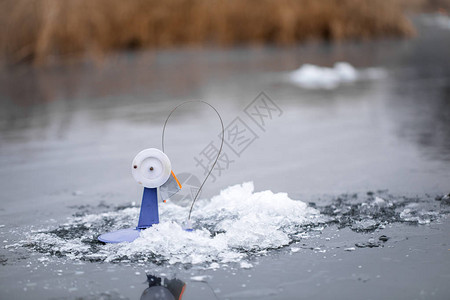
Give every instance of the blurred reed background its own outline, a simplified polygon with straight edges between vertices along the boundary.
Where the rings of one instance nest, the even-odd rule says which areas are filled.
[[[383,36],[405,37],[414,34],[414,30],[406,15],[409,10],[419,10],[440,8],[444,10],[450,7],[450,0],[245,0],[128,0],[2,0],[0,4],[0,47],[2,60],[8,62],[32,62],[38,64],[47,62],[53,58],[71,58],[83,55],[102,55],[112,50],[164,47],[171,47],[183,45],[225,45],[270,43],[284,45],[312,39],[334,40],[353,39],[365,39]]]

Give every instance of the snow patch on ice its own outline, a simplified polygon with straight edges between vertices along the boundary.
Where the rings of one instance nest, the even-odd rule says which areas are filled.
[[[245,261],[243,261],[240,263],[240,267],[243,269],[249,269],[253,268],[253,264],[250,263]]]
[[[358,70],[350,64],[346,62],[336,62],[332,68],[318,66],[310,64],[304,64],[298,69],[288,74],[288,77],[291,82],[305,89],[334,89],[343,84],[351,83],[360,80],[370,80],[383,78],[387,74],[385,70],[381,68],[370,68]]]
[[[194,276],[190,277],[190,280],[196,282],[207,282],[210,278],[211,280],[211,276],[207,275],[201,275],[197,276]]]
[[[427,15],[423,16],[424,23],[427,25],[432,26],[436,26],[440,28],[450,30],[450,18],[448,15],[440,14],[437,14],[433,15]]]
[[[297,247],[292,247],[291,250],[291,252],[295,253],[300,251],[302,249]]]

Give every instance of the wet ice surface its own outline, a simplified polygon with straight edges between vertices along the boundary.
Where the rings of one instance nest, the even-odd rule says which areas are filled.
[[[13,68],[0,73],[0,243],[0,299],[139,299],[148,286],[146,274],[183,280],[187,285],[184,299],[298,299],[360,299],[369,298],[400,299],[448,299],[449,241],[450,224],[448,219],[450,170],[448,110],[450,68],[448,58],[450,46],[449,31],[435,26],[420,27],[418,38],[410,40],[387,40],[336,45],[322,44],[288,48],[271,47],[254,49],[163,51],[156,54],[130,53],[106,59],[100,68],[87,65],[43,69]],[[211,102],[221,111],[226,126],[238,117],[258,135],[253,144],[237,155],[226,145],[226,152],[233,161],[228,168],[209,181],[193,214],[195,230],[191,238],[179,228],[187,215],[186,206],[178,207],[173,203],[161,204],[161,225],[141,238],[142,244],[109,246],[98,243],[96,237],[99,233],[136,225],[141,192],[129,173],[130,160],[143,148],[159,146],[164,119],[172,107],[187,99],[201,99]],[[200,108],[191,106],[174,118],[167,131],[167,153],[176,172],[193,172],[200,181],[204,174],[193,159],[219,132],[216,119]],[[385,69],[388,77],[341,84],[334,89],[306,89],[279,79],[287,73],[305,64],[331,68],[339,61],[347,62],[358,71],[373,67]],[[243,110],[261,91],[266,92],[284,112],[260,129]],[[231,186],[253,180],[254,191],[238,185],[231,199],[216,195]],[[259,212],[264,220],[251,215],[258,197],[265,199]],[[151,234],[158,230],[171,238],[167,243]],[[276,207],[272,197],[284,205]],[[245,226],[242,236],[235,232]]]
[[[144,274],[183,279],[187,284],[186,299],[201,297],[207,299],[276,298],[289,299],[298,293],[297,286],[303,286],[305,295],[314,295],[313,291],[326,281],[330,290],[344,295],[341,288],[344,281],[351,285],[356,282],[378,285],[392,280],[387,270],[392,271],[392,265],[407,266],[418,262],[424,246],[420,240],[425,235],[429,240],[426,247],[432,249],[430,255],[441,257],[439,249],[448,245],[439,235],[440,230],[447,231],[448,227],[442,227],[450,210],[449,195],[412,197],[394,196],[385,191],[315,197],[307,204],[298,200],[292,200],[285,194],[274,194],[270,192],[254,192],[251,182],[227,188],[212,199],[199,202],[194,216],[196,232],[184,232],[177,223],[183,222],[187,207],[179,207],[172,203],[161,204],[161,224],[144,232],[139,240],[131,244],[104,245],[96,241],[97,234],[108,230],[131,226],[137,222],[138,207],[131,205],[112,207],[108,205],[71,207],[74,214],[65,224],[31,232],[26,227],[19,235],[28,239],[6,247],[9,252],[32,254],[25,262],[30,275],[19,281],[25,292],[44,288],[42,295],[62,289],[70,294],[83,295],[83,299],[122,299],[124,294],[138,298],[145,289]],[[3,262],[4,266],[12,266],[21,260],[13,255]],[[89,278],[94,278],[104,286],[103,290],[92,289]],[[54,274],[43,280],[38,277],[50,269]],[[365,249],[379,249],[384,252],[363,254]],[[61,287],[53,287],[53,276],[59,279]],[[367,254],[372,262],[379,259],[380,269],[368,260]],[[434,291],[423,290],[424,295],[432,296]],[[442,295],[445,290],[438,290],[433,295]],[[239,232],[233,231],[235,226],[239,227]],[[248,226],[240,229],[243,222]],[[84,293],[84,287],[91,291]],[[220,234],[229,235],[218,238]]]

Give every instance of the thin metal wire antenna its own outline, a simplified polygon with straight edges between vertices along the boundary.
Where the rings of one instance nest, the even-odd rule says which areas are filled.
[[[187,101],[180,104],[171,110],[168,116],[165,121],[163,128],[162,135],[162,150],[165,154],[164,140],[165,134],[165,129],[168,121],[172,114],[180,107],[186,104],[197,103],[203,103],[207,105],[213,109],[216,113],[221,123],[222,133],[222,138],[220,147],[216,158],[212,166],[201,185],[200,186],[193,200],[189,211],[188,220],[190,220],[191,215],[193,208],[198,196],[204,185],[214,168],[220,156],[223,147],[224,141],[224,128],[223,121],[219,113],[216,108],[207,102],[199,100],[197,101]]]

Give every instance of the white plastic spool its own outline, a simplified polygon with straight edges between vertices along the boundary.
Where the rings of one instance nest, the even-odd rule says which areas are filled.
[[[166,154],[159,150],[154,148],[150,148],[140,151],[136,156],[133,161],[132,166],[132,174],[135,180],[140,184],[145,187],[150,188],[155,188],[159,187],[165,183],[169,178],[171,174],[171,164],[169,159]]]

